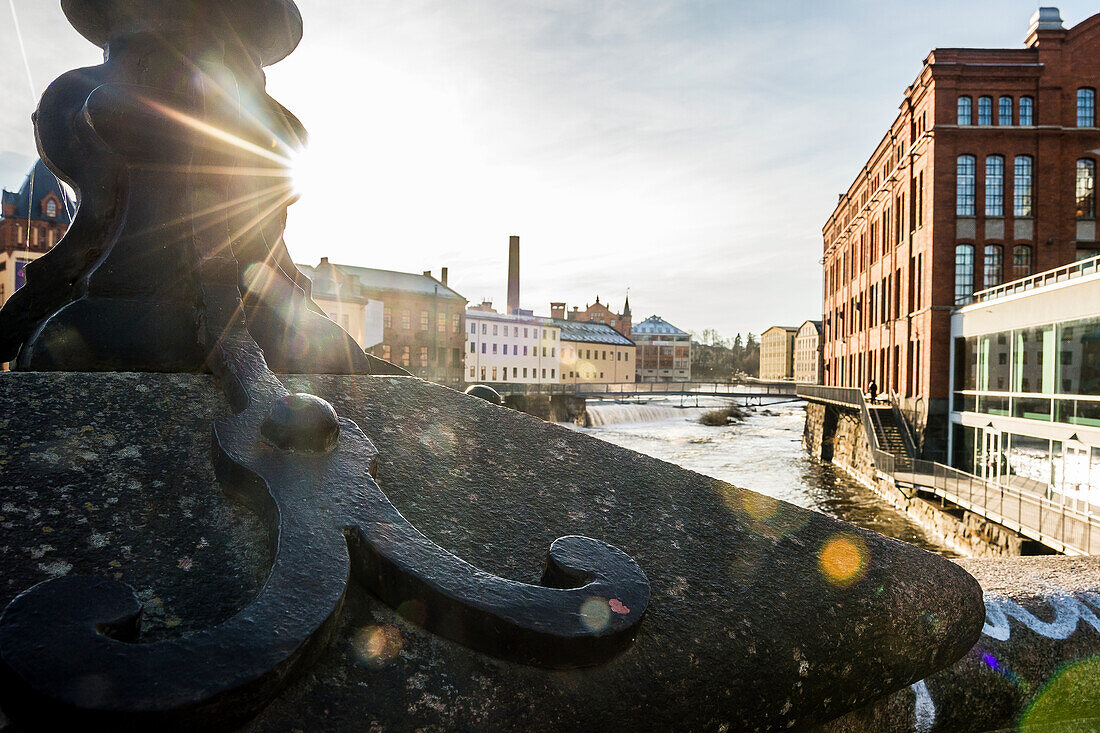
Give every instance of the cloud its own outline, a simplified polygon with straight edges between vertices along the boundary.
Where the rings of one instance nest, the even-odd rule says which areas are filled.
[[[299,0],[307,33],[298,51],[268,71],[271,92],[310,127],[316,172],[311,190],[292,208],[287,240],[296,259],[313,264],[323,255],[336,261],[417,272],[449,265],[451,282],[471,300],[504,295],[508,235],[523,236],[524,305],[544,313],[551,299],[582,305],[599,295],[617,306],[629,286],[635,313],[659,313],[685,330],[761,331],[773,323],[798,324],[821,313],[821,227],[897,112],[903,93],[933,46],[1019,46],[1034,6],[1032,0],[906,3],[899,0],[776,0],[766,3],[718,0],[363,0]],[[66,25],[56,3],[17,0],[37,88],[67,69],[95,62],[98,52]],[[0,81],[10,100],[0,110],[0,149],[26,156],[34,154],[21,58],[7,25],[0,21]],[[1063,15],[1070,26],[1094,12],[1085,0],[1062,0]]]

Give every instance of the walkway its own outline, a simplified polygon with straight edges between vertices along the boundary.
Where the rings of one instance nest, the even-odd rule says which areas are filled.
[[[1100,555],[1100,507],[1053,493],[1046,485],[1007,475],[997,480],[987,480],[942,464],[915,458],[915,450],[890,451],[880,444],[879,431],[875,429],[887,409],[895,414],[891,421],[904,423],[895,407],[869,406],[860,389],[802,385],[798,389],[799,396],[811,401],[839,406],[861,413],[877,472],[901,488],[937,497],[1068,555]],[[912,444],[906,430],[906,443]]]

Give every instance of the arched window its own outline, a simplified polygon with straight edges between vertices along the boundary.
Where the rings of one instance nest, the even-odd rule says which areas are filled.
[[[975,216],[975,192],[976,158],[972,155],[962,155],[957,158],[957,216]]]
[[[1077,92],[1077,127],[1091,127],[1095,126],[1095,90],[1091,88],[1080,88]]]
[[[1028,245],[1016,245],[1013,249],[1013,275],[1014,279],[1020,279],[1030,276],[1032,272],[1032,247]]]
[[[971,302],[973,294],[974,272],[974,246],[967,244],[961,244],[956,246],[955,277],[955,305],[963,305]]]
[[[957,103],[957,124],[961,126],[967,126],[972,124],[972,99],[968,96],[959,96]]]
[[[46,209],[46,216],[50,218],[55,218],[58,212],[57,208],[57,204],[55,200],[51,198],[47,201],[45,209]]]
[[[991,217],[1003,217],[1004,213],[1004,157],[999,155],[994,155],[986,157],[985,185],[985,215]]]
[[[1011,126],[1013,123],[1013,98],[1010,96],[1001,96],[998,101],[998,125],[1004,126],[1006,125]]]
[[[981,96],[978,101],[978,125],[992,125],[993,103],[992,97],[986,96]]]
[[[1019,110],[1019,126],[1030,126],[1034,124],[1034,102],[1033,97],[1025,96],[1020,98],[1018,106]]]
[[[1014,201],[1013,212],[1014,216],[1024,218],[1032,216],[1033,185],[1033,161],[1030,156],[1023,155],[1014,157]]]
[[[1003,248],[999,245],[986,245],[984,251],[984,287],[988,289],[1000,285],[1003,281]]]
[[[1081,159],[1077,161],[1076,178],[1076,216],[1080,219],[1093,219],[1095,215],[1095,161],[1088,159]]]

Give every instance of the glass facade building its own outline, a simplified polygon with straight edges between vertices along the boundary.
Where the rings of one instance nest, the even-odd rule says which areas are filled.
[[[975,304],[955,310],[952,321],[953,339],[952,464],[957,468],[982,477],[1039,493],[1100,506],[1100,269],[1100,258],[975,295]]]

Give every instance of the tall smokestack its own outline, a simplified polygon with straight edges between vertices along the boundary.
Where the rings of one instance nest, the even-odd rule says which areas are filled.
[[[520,300],[520,236],[511,236],[509,244],[508,294],[507,301],[507,314],[515,314],[519,310]]]
[[[448,282],[449,268],[443,267],[441,271],[441,276],[440,281],[444,286],[448,286]]]

